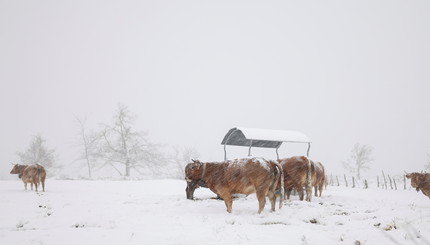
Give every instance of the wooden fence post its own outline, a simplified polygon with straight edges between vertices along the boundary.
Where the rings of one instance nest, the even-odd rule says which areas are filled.
[[[385,189],[387,189],[387,183],[384,172],[382,169],[382,173],[384,181]]]
[[[397,186],[396,183],[394,176],[393,179],[395,190],[397,190]]]
[[[324,183],[325,187],[324,185],[325,189],[327,189],[328,183],[328,175],[325,175]]]
[[[344,173],[344,178],[346,186],[347,188],[348,186],[348,184],[347,179],[345,174]]]
[[[354,176],[352,176],[352,180],[353,184],[352,183],[352,188],[355,188],[355,180]]]
[[[364,189],[368,189],[368,184],[367,180],[364,180]]]
[[[379,176],[377,176],[377,186],[379,189],[380,185],[379,180]]]
[[[339,179],[338,181],[338,176],[336,176],[337,184],[337,186],[340,186]]]
[[[393,189],[392,180],[389,174],[387,175],[390,183],[390,185],[391,191]]]

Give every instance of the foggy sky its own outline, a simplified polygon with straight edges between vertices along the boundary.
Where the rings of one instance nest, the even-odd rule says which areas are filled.
[[[56,149],[61,165],[70,166],[79,153],[73,144],[78,131],[74,116],[87,117],[90,127],[109,122],[119,101],[139,116],[135,128],[147,131],[152,140],[163,144],[194,147],[200,152],[202,160],[222,160],[224,156],[221,140],[229,129],[237,126],[285,130],[299,130],[312,139],[311,158],[323,162],[329,172],[344,172],[341,162],[348,158],[354,143],[369,144],[374,148],[373,172],[383,169],[392,173],[423,170],[430,152],[430,1],[272,1],[24,1],[0,0],[0,178],[9,178],[10,162],[20,162],[16,152],[25,150],[34,135],[40,134],[47,139],[47,146]],[[301,151],[288,151],[300,146],[283,146],[281,156],[286,157]],[[246,157],[247,149],[235,150],[231,147],[231,158]],[[265,157],[277,157],[264,150]]]

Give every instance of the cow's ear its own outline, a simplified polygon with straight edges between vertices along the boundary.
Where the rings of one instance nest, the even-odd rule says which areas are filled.
[[[193,162],[199,164],[200,164],[202,163],[198,160],[196,160],[192,159]]]
[[[411,174],[406,174],[405,177],[409,179],[411,178]]]

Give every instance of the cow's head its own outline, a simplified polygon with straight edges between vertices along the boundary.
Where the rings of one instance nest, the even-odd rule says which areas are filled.
[[[185,170],[185,178],[187,182],[190,182],[194,180],[200,180],[201,178],[202,173],[203,169],[203,163],[197,160],[192,160],[193,162],[186,165]]]
[[[13,167],[10,173],[11,174],[20,174],[22,170],[22,167],[21,166],[23,165],[15,164],[12,163]]]
[[[17,164],[13,164],[12,163],[13,167],[10,173],[11,174],[18,174],[18,177],[21,178],[23,174],[24,170],[28,165],[21,165]]]
[[[414,189],[415,187],[417,191],[419,191],[419,187],[421,183],[425,180],[425,174],[423,173],[419,173],[413,172],[415,173],[409,173],[405,175],[406,177],[407,178],[411,180],[411,185]]]

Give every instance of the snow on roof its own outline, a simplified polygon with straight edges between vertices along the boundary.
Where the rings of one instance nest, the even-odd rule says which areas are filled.
[[[304,134],[300,132],[296,131],[273,130],[265,129],[261,129],[240,127],[230,129],[224,138],[221,144],[225,145],[248,146],[270,148],[278,148],[284,142],[311,143],[310,139]]]
[[[243,132],[246,138],[250,139],[261,140],[277,141],[286,142],[298,142],[309,143],[310,141],[308,137],[304,134],[298,131],[273,130],[263,129],[249,128],[239,127],[241,128],[236,128]]]

